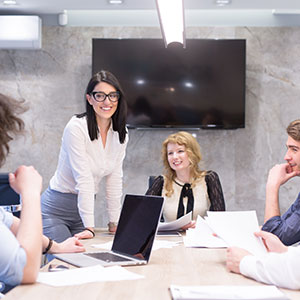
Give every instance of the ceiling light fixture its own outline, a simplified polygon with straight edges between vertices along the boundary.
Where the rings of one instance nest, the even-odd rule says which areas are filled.
[[[123,0],[108,0],[108,3],[111,4],[123,4]]]
[[[231,4],[231,0],[215,0],[215,4],[218,6],[225,6]]]
[[[171,42],[177,42],[182,44],[185,49],[185,34],[184,13],[183,0],[156,0],[156,3],[159,17],[160,25],[165,44],[166,48]]]
[[[4,0],[3,2],[3,6],[4,5],[10,6],[17,5],[17,2],[14,0]]]
[[[298,15],[300,14],[300,10],[298,9],[273,9],[272,12],[273,15]]]

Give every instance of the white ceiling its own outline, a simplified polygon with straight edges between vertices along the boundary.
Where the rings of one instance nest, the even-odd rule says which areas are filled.
[[[3,4],[3,0],[0,0],[0,15],[15,14],[24,14],[40,15],[48,25],[56,25],[58,14],[66,10],[69,18],[68,25],[81,26],[105,25],[105,19],[112,19],[110,25],[115,21],[115,25],[135,25],[158,26],[155,0],[123,0],[123,4],[112,5],[106,0],[17,0],[17,6],[8,6]],[[224,7],[217,6],[214,0],[184,0],[186,25],[251,25],[250,20],[259,18],[261,21],[254,21],[258,25],[265,25],[262,23],[275,22],[272,26],[283,26],[285,25],[300,26],[300,0],[231,0],[231,4]],[[275,9],[278,14],[274,14]],[[104,20],[99,22],[99,18]]]
[[[56,14],[65,10],[115,10],[113,9],[122,10],[155,10],[155,0],[124,0],[122,5],[112,5],[108,3],[108,0],[17,0],[18,5],[13,7],[3,5],[3,0],[0,0],[0,13],[10,12],[32,14]],[[277,9],[300,9],[300,0],[232,0],[230,5],[228,5],[225,9],[270,9],[268,10]],[[184,0],[184,5],[186,9],[222,9],[224,10],[224,7],[217,7],[214,0]]]

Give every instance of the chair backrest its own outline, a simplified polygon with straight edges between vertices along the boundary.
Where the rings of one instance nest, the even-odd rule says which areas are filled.
[[[8,177],[8,173],[0,173],[0,206],[7,211],[12,212],[15,216],[19,217],[21,209],[20,196],[10,187]]]
[[[157,176],[149,176],[148,181],[148,187],[149,189],[152,185],[156,177]]]
[[[153,186],[154,181],[157,176],[150,175],[148,178],[148,189],[151,188],[152,184]],[[164,217],[162,213],[161,217],[160,222],[164,222]]]

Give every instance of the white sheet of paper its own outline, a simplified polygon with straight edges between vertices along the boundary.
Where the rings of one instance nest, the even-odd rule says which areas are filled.
[[[112,247],[113,241],[110,241],[105,243],[99,244],[92,244],[91,246],[98,249],[108,250],[110,251]]]
[[[174,221],[170,222],[160,222],[158,226],[158,231],[159,231],[178,230],[192,221],[192,212],[189,212],[189,213]]]
[[[193,229],[188,229],[186,232],[186,236],[182,238],[184,241],[185,247],[196,247],[217,248],[222,248],[227,247],[227,243],[223,240],[220,238],[213,235],[213,231],[207,223],[202,217],[198,215],[196,225],[197,226]]]
[[[119,266],[108,267],[104,267],[100,265],[95,266],[82,268],[78,268],[57,272],[39,272],[37,282],[46,284],[54,286],[63,286],[76,285],[93,282],[110,281],[130,280],[134,280],[143,278],[145,277],[131,272]]]
[[[235,246],[243,248],[255,255],[263,255],[267,253],[267,251],[261,239],[254,236],[254,232],[260,231],[257,218],[256,211],[208,211],[207,214],[208,216],[206,220],[214,232],[220,237],[230,246]]]
[[[245,300],[285,300],[289,299],[286,295],[281,292],[277,287],[264,285],[265,286],[224,286],[220,285],[208,286],[183,286],[171,285],[170,288],[173,300],[194,299],[227,300],[234,300],[238,299]]]
[[[163,240],[156,240],[155,238],[152,250],[157,250],[161,248],[171,248],[180,244],[182,242],[178,242]],[[111,241],[106,243],[100,244],[92,244],[91,246],[95,248],[107,250],[111,250],[113,241]]]

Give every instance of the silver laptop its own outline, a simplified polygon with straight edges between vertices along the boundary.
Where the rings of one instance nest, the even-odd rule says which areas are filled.
[[[115,234],[112,249],[111,251],[86,253],[76,253],[54,254],[55,257],[78,267],[85,267],[100,264],[104,266],[119,265],[134,265],[147,264],[149,260],[152,248],[162,211],[163,201],[163,197],[147,195],[126,195],[124,201],[116,233]]]

